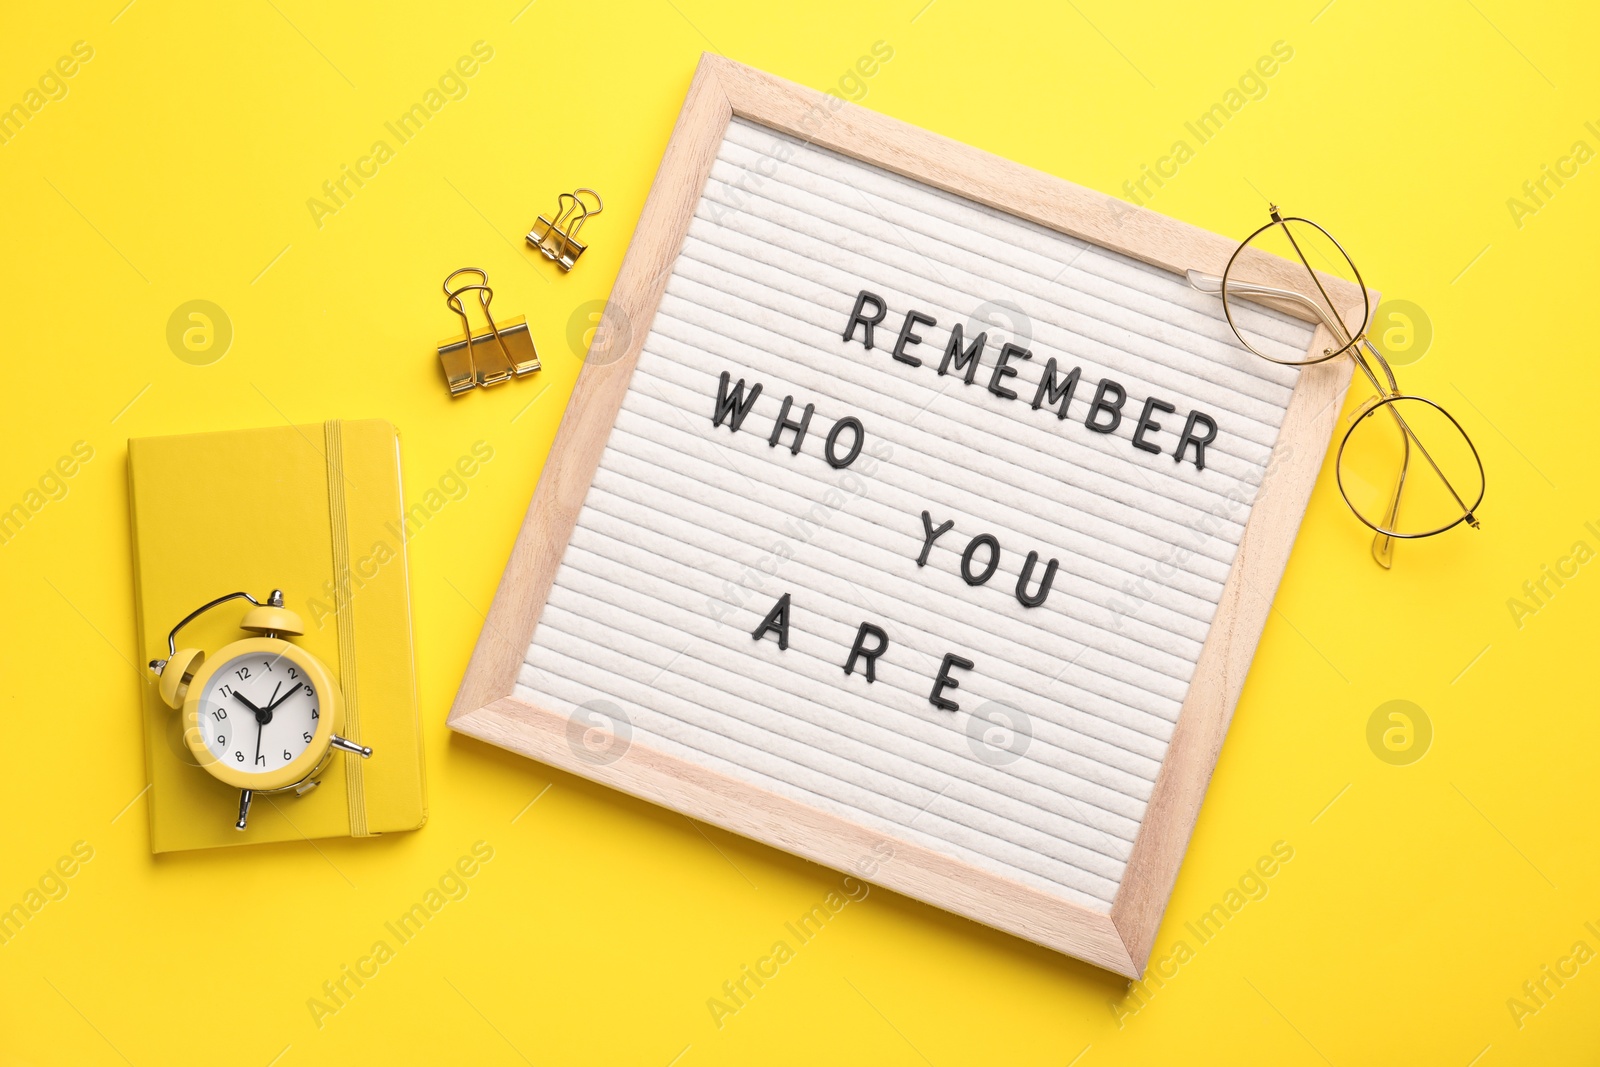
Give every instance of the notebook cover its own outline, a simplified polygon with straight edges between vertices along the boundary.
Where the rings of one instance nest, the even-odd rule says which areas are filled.
[[[426,820],[420,725],[416,701],[398,437],[389,422],[368,420],[129,440],[130,500],[136,606],[141,662],[167,657],[167,631],[198,605],[239,589],[261,598],[276,587],[305,622],[305,635],[291,640],[322,660],[338,680],[348,709],[344,735],[374,748],[367,761],[335,753],[315,790],[298,799],[291,793],[257,796],[245,832],[234,830],[239,794],[202,771],[182,741],[180,716],[161,700],[152,681],[141,692],[150,794],[151,849],[155,853],[220,846],[414,830]],[[191,623],[179,634],[178,645],[216,653],[223,645],[249,636],[237,626],[249,604],[241,600],[220,606]]]

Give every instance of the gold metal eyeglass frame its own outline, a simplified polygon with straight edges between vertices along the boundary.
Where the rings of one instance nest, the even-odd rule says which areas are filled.
[[[1366,335],[1372,310],[1362,276],[1344,248],[1324,228],[1308,219],[1282,216],[1276,205],[1269,205],[1271,221],[1248,236],[1231,255],[1221,277],[1190,269],[1186,277],[1195,290],[1221,297],[1226,318],[1238,341],[1250,352],[1280,365],[1309,366],[1323,363],[1347,352],[1378,394],[1360,408],[1341,441],[1335,468],[1340,493],[1353,514],[1375,532],[1372,551],[1375,561],[1386,570],[1393,565],[1394,539],[1418,539],[1439,534],[1464,522],[1476,530],[1480,524],[1474,513],[1484,497],[1484,469],[1475,445],[1460,423],[1445,409],[1428,398],[1400,392],[1392,368]],[[1382,524],[1369,520],[1351,499],[1344,483],[1343,461],[1346,448],[1354,431],[1382,408],[1388,411],[1400,429],[1403,451],[1398,475]],[[1328,330],[1340,347],[1325,349],[1320,357],[1297,360],[1279,359],[1254,347],[1235,321],[1230,301],[1232,296],[1285,303],[1309,310]],[[1468,503],[1438,464],[1396,406],[1398,401],[1413,401],[1432,407],[1460,432],[1478,469],[1479,489],[1476,499]],[[1325,303],[1293,290],[1238,281],[1231,276],[1240,256],[1260,235],[1279,226]],[[1459,518],[1425,532],[1400,532],[1395,528],[1414,446],[1438,476],[1461,510]],[[1362,296],[1361,325],[1353,331],[1346,327],[1316,270],[1312,268],[1288,223],[1304,224],[1321,233],[1338,251],[1348,265]],[[1369,357],[1382,369],[1382,379],[1372,368]]]

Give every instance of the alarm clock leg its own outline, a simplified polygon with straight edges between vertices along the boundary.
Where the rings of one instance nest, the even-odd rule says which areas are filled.
[[[245,829],[253,795],[252,790],[246,789],[241,791],[238,819],[234,828],[241,831]]]
[[[370,758],[373,750],[369,747],[363,746],[334,734],[330,743],[331,747],[362,756],[364,758]]]

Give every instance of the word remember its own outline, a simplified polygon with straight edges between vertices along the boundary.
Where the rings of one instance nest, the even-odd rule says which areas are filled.
[[[967,386],[975,384],[984,356],[987,331],[966,342],[962,324],[954,323],[937,368],[937,375],[958,374]],[[1122,384],[1102,376],[1082,418],[1086,430],[1108,435],[1120,428],[1128,395]],[[1058,421],[1065,421],[1082,373],[1081,366],[1059,376],[1057,359],[1050,357],[1029,406],[1036,412],[1047,404],[1055,408]],[[1191,459],[1198,471],[1205,470],[1204,449],[1217,438],[1218,424],[1209,414],[1191,409],[1172,455],[1181,464],[1192,445]],[[858,294],[843,333],[843,341],[851,342],[860,326],[862,343],[867,350],[874,349],[874,328],[882,324],[889,311],[883,298],[862,288]],[[984,385],[987,392],[1003,400],[1018,400],[1019,394],[1005,383],[1019,374],[1012,361],[1033,360],[1034,352],[1009,341],[999,347]],[[925,340],[916,330],[937,325],[936,318],[914,309],[905,313],[890,353],[894,362],[914,368],[923,367],[923,359],[907,351]],[[1152,396],[1145,400],[1132,435],[1133,448],[1159,455],[1162,447],[1148,438],[1163,429],[1154,417],[1156,412],[1175,414],[1177,406]]]

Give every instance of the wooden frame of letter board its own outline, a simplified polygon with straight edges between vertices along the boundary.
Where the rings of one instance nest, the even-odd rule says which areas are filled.
[[[1189,267],[1220,275],[1236,242],[707,53],[699,65],[595,338],[621,348],[585,362],[449,717],[451,728],[847,873],[886,834],[635,742],[608,766],[586,763],[568,746],[568,717],[514,697],[515,682],[730,118],[736,116],[1180,274]],[[1302,371],[1289,403],[1275,456],[1261,485],[1109,915],[1058,898],[902,839],[869,881],[1124,975],[1141,977],[1246,675],[1342,405],[1352,367],[1343,357]],[[1345,283],[1336,299],[1360,307],[1360,290]],[[1320,351],[1330,340],[1319,325],[1311,346]]]

